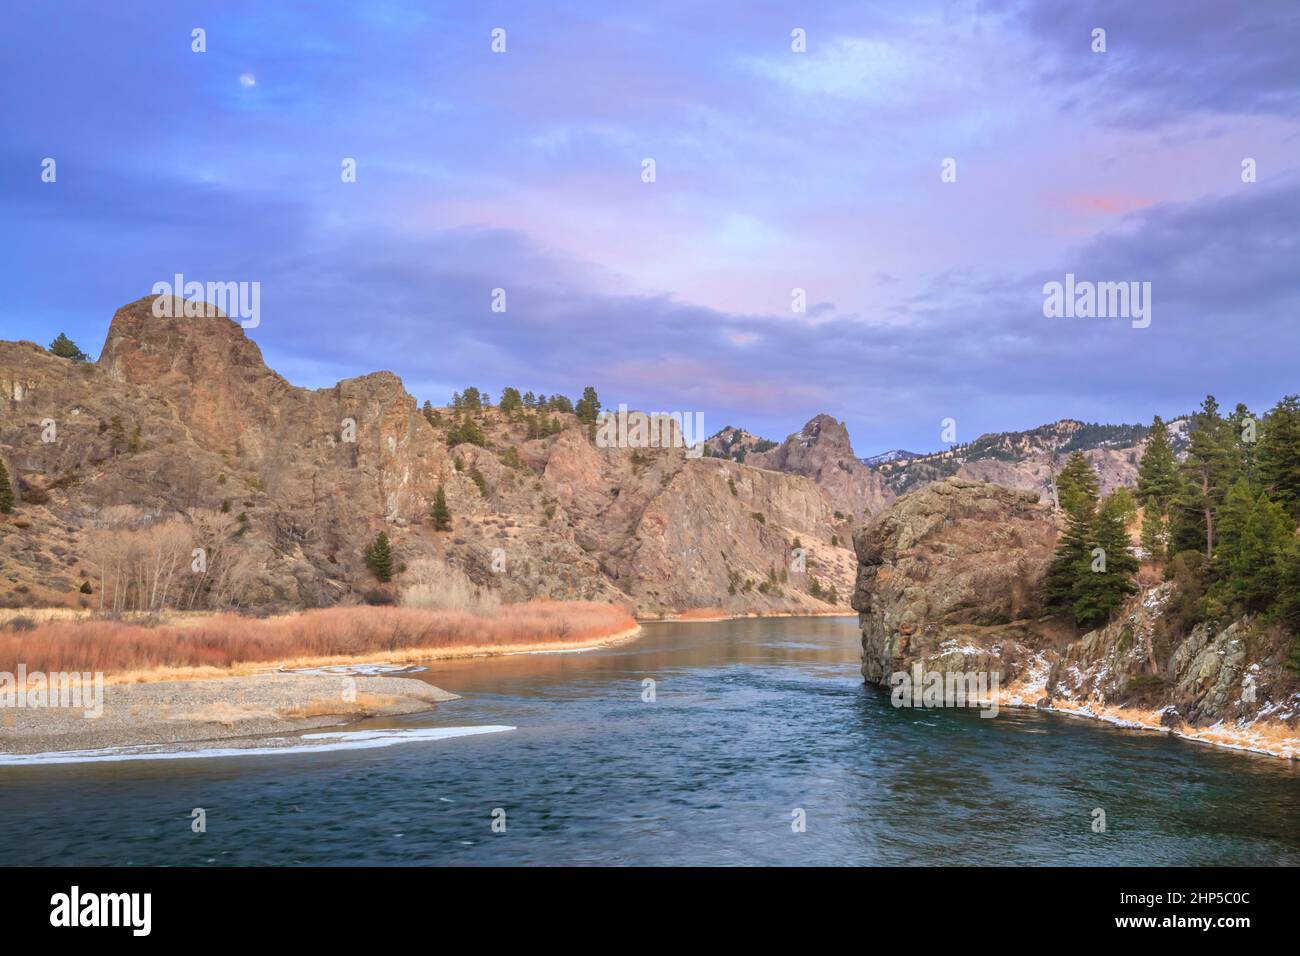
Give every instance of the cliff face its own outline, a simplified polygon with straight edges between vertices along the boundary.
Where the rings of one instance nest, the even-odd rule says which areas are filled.
[[[830,540],[845,529],[825,491],[807,478],[708,459],[688,460],[680,449],[596,449],[575,417],[556,413],[560,433],[530,440],[526,423],[490,409],[477,415],[487,444],[447,446],[447,429],[430,424],[395,374],[380,371],[316,391],[295,387],[265,366],[260,349],[228,318],[155,318],[148,297],[117,310],[98,363],[80,364],[55,357],[32,343],[0,343],[0,451],[19,489],[18,513],[0,520],[0,605],[99,604],[77,590],[95,575],[88,558],[95,533],[177,521],[192,529],[198,547],[224,546],[242,559],[241,605],[274,609],[324,605],[359,599],[378,584],[363,564],[364,549],[380,529],[388,532],[398,569],[427,557],[441,557],[509,601],[547,597],[622,601],[644,615],[707,606],[733,611],[832,608],[808,594],[813,578],[847,596],[853,581],[852,552]],[[444,487],[454,521],[450,532],[434,532],[427,518],[438,487]],[[797,537],[809,553],[808,573],[791,570],[791,542]]]
[[[883,510],[893,501],[894,495],[877,472],[861,462],[855,454],[845,425],[827,414],[813,417],[798,433],[791,435],[778,447],[765,452],[753,452],[746,457],[746,464],[809,477],[824,490],[834,508],[853,524]]]
[[[1054,547],[1055,531],[1048,511],[1035,494],[954,478],[928,486],[901,498],[894,507],[863,526],[853,538],[860,566],[852,605],[860,612],[863,631],[863,676],[872,683],[886,683],[890,675],[923,660],[931,670],[999,671],[1004,681],[1018,676],[1037,648],[1050,644],[1053,629],[1040,626],[1041,584]]]
[[[952,477],[905,496],[854,535],[859,570],[852,606],[861,613],[864,679],[880,685],[919,662],[925,671],[997,673],[1005,703],[1040,705],[1147,726],[1165,726],[1196,737],[1245,747],[1270,734],[1269,752],[1300,754],[1300,680],[1283,666],[1292,640],[1278,630],[1244,618],[1217,626],[1202,623],[1183,635],[1172,618],[1173,584],[1162,584],[1133,596],[1107,626],[1078,636],[1068,624],[1043,616],[1042,591],[1057,532],[1050,511],[1034,494]]]

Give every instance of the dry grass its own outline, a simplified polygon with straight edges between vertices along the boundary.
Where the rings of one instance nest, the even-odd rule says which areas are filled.
[[[730,615],[720,607],[711,608],[694,608],[681,611],[676,615],[676,619],[682,621],[698,620],[709,621],[725,620]]]
[[[121,680],[216,676],[279,665],[299,666],[344,660],[407,660],[444,656],[451,651],[486,653],[594,643],[635,629],[636,622],[626,609],[609,603],[543,601],[504,606],[491,615],[390,607],[343,607],[260,620],[225,614],[153,627],[112,620],[48,620],[27,631],[0,631],[0,671],[14,672],[21,661],[30,672],[99,671]]]
[[[299,705],[280,709],[276,715],[282,719],[303,719],[324,716],[364,716],[374,714],[401,703],[401,699],[395,696],[360,693],[354,702],[335,699],[325,699],[312,701]]]

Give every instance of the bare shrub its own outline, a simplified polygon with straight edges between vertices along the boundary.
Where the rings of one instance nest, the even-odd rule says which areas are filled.
[[[186,519],[156,520],[129,505],[106,508],[99,517],[99,527],[88,533],[85,560],[97,578],[98,610],[107,612],[148,611],[202,607],[225,609],[238,605],[256,570],[251,556],[236,543],[237,519],[212,511],[190,509]],[[198,571],[193,568],[195,544],[203,549],[203,562]]]
[[[439,559],[422,559],[413,562],[404,577],[407,585],[403,592],[401,602],[404,607],[484,614],[496,613],[501,604],[499,596],[488,588],[474,584],[464,571],[454,567]]]
[[[272,664],[286,661],[386,654],[416,659],[420,653],[465,647],[487,648],[574,642],[611,636],[632,629],[636,622],[626,608],[608,603],[540,601],[500,607],[493,617],[459,611],[434,611],[404,607],[339,607],[268,619],[253,619],[227,613],[178,624],[153,627],[100,618],[83,622],[52,619],[23,634],[0,630],[0,670],[15,671],[21,661],[32,671],[102,671],[107,674],[201,667],[231,668],[243,664]]]

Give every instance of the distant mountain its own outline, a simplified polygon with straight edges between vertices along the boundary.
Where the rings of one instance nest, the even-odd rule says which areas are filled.
[[[1107,425],[1064,419],[1028,430],[987,433],[970,442],[957,444],[938,452],[880,463],[876,468],[897,495],[948,477],[956,476],[1051,494],[1054,473],[1073,451],[1083,451],[1100,474],[1103,493],[1121,485],[1134,486],[1147,426],[1134,424]],[[1186,430],[1181,426],[1170,428],[1176,444]]]
[[[896,449],[871,456],[858,459],[864,464],[870,467],[874,467],[884,464],[900,461],[907,461],[919,458],[925,457],[925,453],[918,453],[900,449]]]

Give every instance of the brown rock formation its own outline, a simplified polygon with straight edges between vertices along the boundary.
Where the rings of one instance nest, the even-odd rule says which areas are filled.
[[[777,448],[764,452],[751,453],[746,458],[746,464],[809,477],[825,490],[835,509],[851,522],[863,520],[881,511],[891,503],[894,496],[878,473],[861,462],[855,454],[845,425],[827,414],[820,414],[813,418],[797,433],[790,436]]]
[[[18,487],[18,513],[0,522],[0,604],[23,606],[53,603],[98,607],[102,596],[91,552],[106,531],[134,532],[170,522],[187,528],[196,546],[237,558],[241,579],[223,600],[272,610],[361,600],[379,584],[362,563],[366,546],[381,529],[391,538],[399,593],[403,568],[425,557],[440,557],[509,601],[547,597],[622,601],[644,615],[713,606],[734,612],[832,608],[808,594],[813,578],[847,598],[854,578],[846,532],[823,488],[806,478],[707,459],[687,460],[680,449],[596,449],[574,416],[555,414],[564,430],[547,438],[529,439],[525,422],[494,409],[476,413],[487,444],[447,446],[447,427],[457,414],[444,408],[432,425],[392,372],[376,372],[317,390],[295,387],[267,367],[256,344],[228,318],[156,318],[149,297],[117,310],[98,363],[82,364],[55,357],[32,343],[0,343],[0,450]],[[438,487],[444,488],[453,519],[451,532],[435,532],[426,519]],[[808,572],[791,571],[791,543],[797,537],[808,552]],[[198,606],[213,596],[206,585],[192,589]],[[43,442],[44,422],[54,422],[54,440]]]
[[[930,669],[1002,671],[1002,680],[1015,676],[1033,649],[1049,639],[1048,631],[1039,627],[1042,579],[1050,560],[1056,532],[1048,511],[1034,494],[953,478],[904,496],[889,510],[866,524],[853,536],[860,567],[852,606],[861,613],[864,652],[863,675],[869,682],[884,683],[893,672],[905,670],[916,660],[927,661]]]

